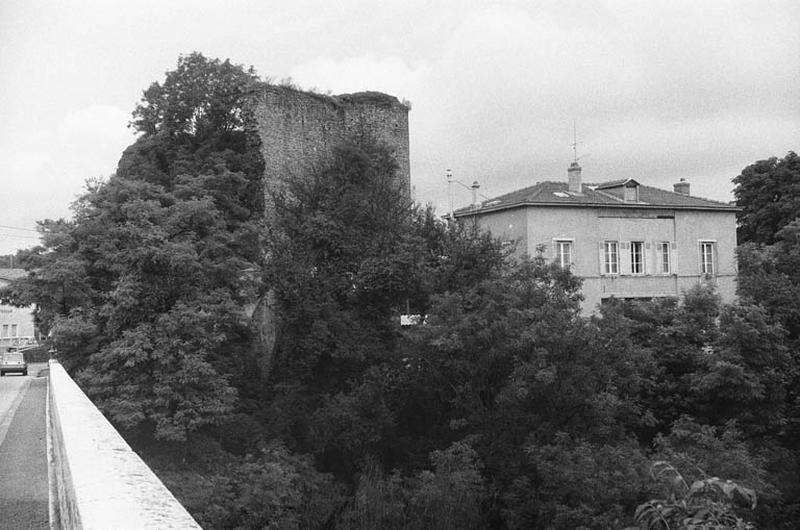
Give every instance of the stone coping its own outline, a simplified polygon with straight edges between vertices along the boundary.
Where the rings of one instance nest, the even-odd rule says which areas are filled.
[[[201,528],[186,510],[141,459],[81,390],[58,362],[52,359],[49,364],[48,409],[48,430],[51,494],[58,498],[51,500],[51,516],[58,520],[51,521],[51,528],[102,529],[197,529]]]

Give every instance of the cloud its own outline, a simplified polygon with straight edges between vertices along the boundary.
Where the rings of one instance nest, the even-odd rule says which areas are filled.
[[[601,182],[621,174],[640,177],[644,183],[670,188],[672,181],[682,176],[695,177],[703,183],[693,189],[715,199],[730,199],[731,179],[742,167],[758,159],[783,154],[797,142],[796,131],[800,125],[800,69],[786,66],[786,49],[800,50],[800,37],[786,16],[779,20],[756,4],[680,3],[677,8],[660,3],[605,2],[604,7],[571,19],[555,9],[537,9],[523,4],[482,7],[466,13],[445,40],[437,59],[431,62],[425,101],[412,110],[412,177],[419,193],[441,206],[445,201],[444,169],[450,167],[466,183],[478,178],[486,195],[496,195],[542,180],[564,179],[571,154],[573,120],[577,121],[579,149],[585,172]],[[459,202],[467,202],[469,192],[463,192]]]
[[[378,57],[372,54],[348,57],[339,60],[326,57],[314,59],[299,65],[291,69],[290,74],[292,80],[304,88],[330,91],[334,94],[363,91],[367,89],[385,92],[403,99],[413,99],[419,92],[421,82],[427,74],[427,68],[424,64],[413,67],[397,56]]]
[[[82,191],[87,178],[106,177],[114,172],[122,151],[135,140],[127,125],[129,114],[108,105],[92,105],[68,114],[50,130],[38,130],[17,134],[0,151],[0,159],[7,175],[4,179],[5,192],[2,196],[3,224],[25,228],[34,228],[37,220],[55,217],[66,217],[70,215],[69,206]],[[37,241],[6,237],[0,232],[0,254],[12,251],[17,248],[33,245]]]
[[[134,141],[134,135],[127,125],[130,120],[130,114],[115,107],[104,105],[92,105],[69,114],[59,123],[56,130],[55,149],[59,158],[53,161],[67,173],[68,179],[107,176],[113,172],[123,150]]]

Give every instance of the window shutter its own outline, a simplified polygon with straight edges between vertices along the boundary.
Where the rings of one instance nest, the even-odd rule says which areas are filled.
[[[678,248],[676,242],[671,242],[670,259],[670,272],[673,274],[678,274],[678,262],[679,264],[678,256]]]
[[[604,253],[604,241],[600,241],[598,247],[598,253],[599,273],[601,276],[606,274],[605,270]]]
[[[651,244],[648,240],[644,245],[644,274],[652,274],[656,271],[654,263],[656,262],[653,255],[657,251],[658,247],[658,243]]]
[[[702,246],[702,242],[698,242],[697,247],[697,269],[698,273],[702,275],[703,273],[703,265]]]
[[[718,253],[717,244],[715,241],[712,246],[712,257],[713,269],[713,273],[715,276],[719,273],[718,264],[719,259],[718,258],[719,254]]]
[[[631,275],[631,247],[630,242],[619,242],[619,271],[621,275]]]

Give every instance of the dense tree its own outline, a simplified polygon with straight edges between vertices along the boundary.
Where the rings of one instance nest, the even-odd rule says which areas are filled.
[[[274,289],[280,320],[280,334],[271,386],[272,397],[267,419],[273,432],[283,432],[297,442],[296,448],[318,450],[326,462],[340,470],[353,469],[361,455],[377,449],[377,445],[396,424],[386,399],[397,405],[400,328],[400,313],[426,314],[431,303],[431,295],[485,277],[500,266],[504,258],[499,243],[470,229],[438,221],[430,210],[413,208],[395,179],[396,165],[387,150],[367,138],[356,144],[344,145],[336,151],[331,166],[307,179],[290,179],[273,200],[278,215],[269,236],[265,283]],[[422,449],[423,457],[432,449]]]
[[[769,245],[775,242],[777,233],[784,227],[800,216],[800,157],[791,150],[783,159],[773,157],[755,162],[742,170],[741,174],[733,179],[736,204],[743,209],[737,214],[738,228],[738,239],[740,244],[749,242]]]
[[[134,111],[132,124],[136,130],[151,136],[161,132],[176,135],[186,135],[201,139],[206,137],[244,130],[246,119],[243,112],[247,94],[259,80],[252,66],[246,70],[239,65],[232,64],[229,60],[209,59],[197,52],[180,57],[176,69],[167,73],[163,84],[155,82],[144,92],[141,102]]]
[[[97,404],[122,428],[170,440],[183,440],[204,426],[220,422],[235,408],[237,389],[248,375],[251,328],[241,309],[259,288],[257,278],[246,272],[258,266],[262,256],[259,247],[260,220],[264,216],[259,181],[264,167],[254,141],[242,125],[242,92],[255,82],[255,75],[227,62],[209,60],[196,53],[180,59],[177,70],[168,74],[166,83],[148,88],[134,114],[136,128],[143,133],[121,158],[118,173],[104,182],[90,182],[85,194],[73,205],[74,220],[40,222],[44,245],[27,252],[23,261],[32,274],[11,288],[9,295],[18,303],[37,303],[37,320],[44,330],[52,330],[61,357]]]
[[[640,303],[621,307],[630,324],[635,342],[650,350],[656,369],[642,373],[652,381],[643,397],[656,422],[653,429],[637,430],[641,442],[654,442],[655,459],[664,460],[679,469],[688,482],[723,477],[758,492],[759,502],[755,513],[735,512],[741,518],[754,521],[761,527],[790,528],[797,523],[797,496],[800,486],[794,466],[797,461],[797,435],[798,401],[796,395],[798,364],[791,338],[768,308],[746,296],[734,306],[718,306],[712,290],[696,289],[686,294],[686,300],[658,318],[652,315],[663,303]]]
[[[731,383],[728,416],[741,421],[741,427],[758,441],[777,494],[764,497],[761,520],[765,526],[788,528],[799,519],[800,505],[795,499],[800,498],[800,477],[795,470],[800,459],[800,392],[800,303],[800,179],[800,167],[797,155],[791,152],[784,158],[755,162],[738,177],[738,204],[743,207],[742,224],[746,236],[738,251],[739,270],[738,293],[744,303],[757,305],[738,316],[732,329],[736,329],[726,347],[738,352],[733,366],[725,366],[723,381]],[[770,517],[762,515],[768,509]]]

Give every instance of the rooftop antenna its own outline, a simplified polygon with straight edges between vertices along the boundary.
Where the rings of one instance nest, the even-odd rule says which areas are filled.
[[[577,165],[579,159],[589,156],[589,154],[585,154],[579,157],[577,154],[577,146],[578,144],[577,139],[577,135],[576,120],[573,120],[573,143],[570,144],[573,150],[573,164]]]
[[[577,151],[577,139],[576,124],[576,120],[573,120],[573,142],[571,145],[573,149],[574,161],[573,161],[576,165],[578,160]]]

